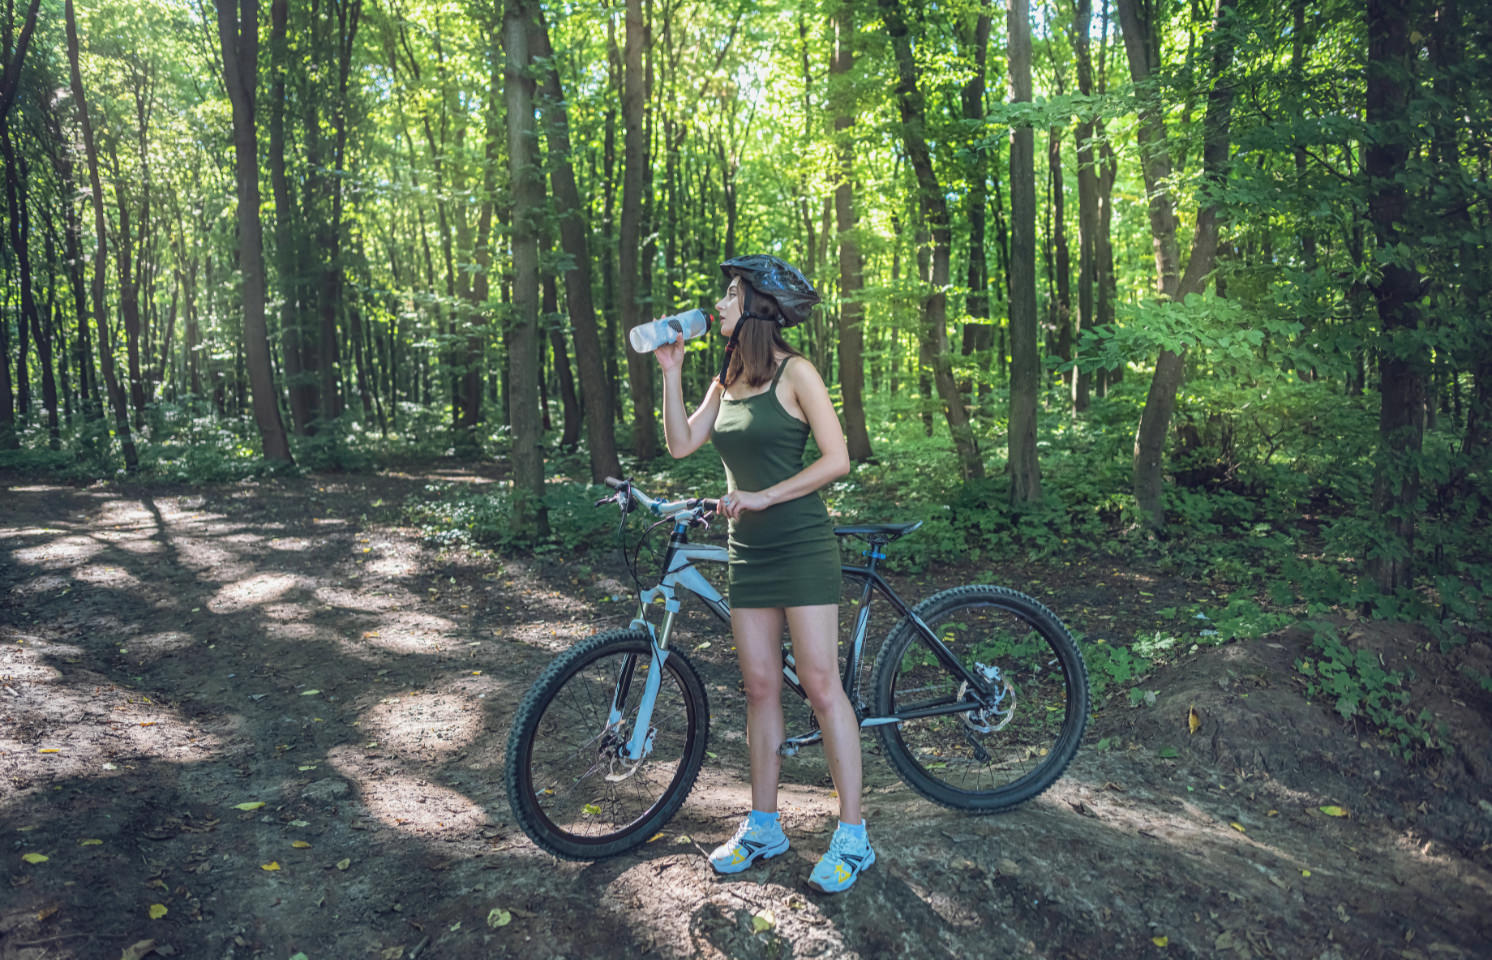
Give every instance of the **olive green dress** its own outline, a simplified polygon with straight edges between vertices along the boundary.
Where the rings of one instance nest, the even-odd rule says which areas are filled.
[[[747,512],[731,522],[729,533],[729,596],[733,608],[766,608],[840,603],[842,589],[839,547],[827,511],[817,491],[796,499],[778,503],[762,511]],[[766,392],[738,400],[723,397],[711,438],[724,463],[729,491],[762,491],[800,472],[810,426],[786,412],[775,392],[789,359],[780,364]]]

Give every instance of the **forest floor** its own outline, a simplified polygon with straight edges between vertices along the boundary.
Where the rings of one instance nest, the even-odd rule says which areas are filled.
[[[978,818],[933,806],[902,786],[866,740],[867,818],[879,860],[847,895],[817,896],[804,885],[837,812],[819,751],[785,762],[781,803],[792,852],[729,880],[712,875],[702,853],[730,833],[748,802],[742,700],[728,641],[703,614],[687,617],[679,642],[703,672],[713,705],[712,759],[666,835],[630,855],[591,864],[559,861],[538,850],[513,823],[500,777],[508,724],[517,700],[549,659],[575,640],[628,619],[626,574],[603,544],[578,563],[557,553],[523,559],[432,547],[399,521],[399,506],[432,480],[486,484],[491,476],[455,465],[416,474],[326,475],[201,488],[68,485],[0,475],[0,960],[103,960],[157,956],[207,960],[705,957],[1106,957],[1468,958],[1492,956],[1492,700],[1471,677],[1492,673],[1486,637],[1443,655],[1413,625],[1340,621],[1348,644],[1377,652],[1388,669],[1414,669],[1414,700],[1448,725],[1451,754],[1404,763],[1306,693],[1293,664],[1307,644],[1303,631],[1186,652],[1142,682],[1156,697],[1133,707],[1125,689],[1099,700],[1082,750],[1062,781],[1014,813]],[[1035,593],[1087,635],[1125,641],[1161,628],[1155,609],[1212,599],[1207,585],[1182,582],[1136,564],[1096,560],[1066,564],[947,567],[893,580],[911,598],[948,583],[996,580]]]

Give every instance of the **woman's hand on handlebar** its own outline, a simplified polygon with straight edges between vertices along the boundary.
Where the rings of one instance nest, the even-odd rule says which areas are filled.
[[[654,352],[655,358],[664,372],[681,369],[685,354],[684,337],[682,333],[678,333],[674,342],[660,346]]]
[[[718,513],[730,519],[735,519],[747,512],[764,510],[771,505],[769,499],[761,492],[735,490],[720,498]]]

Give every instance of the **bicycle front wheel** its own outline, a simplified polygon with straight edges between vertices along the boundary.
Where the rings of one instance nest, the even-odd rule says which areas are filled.
[[[879,716],[932,714],[876,727],[889,761],[907,785],[939,804],[985,814],[1008,809],[1039,795],[1059,778],[1074,756],[1086,724],[1089,703],[1086,667],[1070,634],[1054,614],[1033,598],[1001,586],[962,586],[941,592],[920,603],[913,611],[967,671],[979,678],[985,690],[973,689],[940,661],[913,622],[905,618],[891,633],[876,659],[872,681]]]
[[[708,735],[708,710],[705,690],[693,666],[680,652],[670,650],[664,662],[658,693],[645,736],[648,745],[641,760],[627,759],[625,746],[632,738],[653,661],[649,637],[638,630],[614,630],[587,639],[553,661],[525,696],[516,713],[508,741],[505,778],[510,805],[522,829],[543,849],[567,859],[594,860],[620,854],[645,842],[678,811],[700,771]]]

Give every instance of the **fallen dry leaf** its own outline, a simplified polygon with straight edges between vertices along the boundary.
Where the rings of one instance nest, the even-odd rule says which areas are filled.
[[[1194,734],[1200,729],[1202,722],[1199,714],[1194,706],[1189,706],[1187,720],[1189,733]]]
[[[27,853],[22,856],[23,861],[32,864],[37,864],[47,862],[50,858],[40,853]]]
[[[155,940],[151,939],[139,941],[123,950],[120,960],[141,960],[148,954],[155,951]]]
[[[279,871],[281,868],[277,861],[273,861],[261,865],[261,869],[267,871]]]
[[[488,926],[495,929],[508,925],[512,919],[512,915],[510,911],[500,908],[493,908],[489,913],[487,919]]]
[[[265,806],[265,803],[261,801],[239,803],[233,808],[243,811],[251,811],[259,809]]]
[[[151,919],[158,919],[164,916],[169,912],[165,905],[157,903],[158,904],[151,904],[148,909],[148,913]]]

